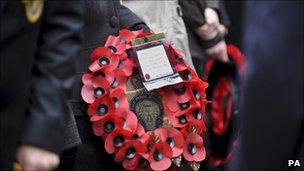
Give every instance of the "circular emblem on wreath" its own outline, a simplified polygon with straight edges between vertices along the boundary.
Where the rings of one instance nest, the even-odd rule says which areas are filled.
[[[136,38],[150,37],[153,33],[145,33],[141,31],[120,30],[119,36],[109,36],[104,45],[95,49],[91,54],[92,64],[88,67],[89,73],[84,74],[82,77],[83,86],[81,92],[82,98],[88,105],[87,113],[92,124],[94,134],[102,138],[104,142],[104,147],[107,153],[115,155],[114,160],[121,163],[126,170],[165,170],[171,167],[178,167],[185,163],[189,163],[194,170],[198,170],[200,162],[204,160],[206,156],[204,145],[203,137],[206,130],[205,125],[205,109],[206,101],[205,89],[209,85],[201,80],[193,69],[185,64],[182,53],[175,49],[169,43],[164,43],[164,46],[167,50],[173,69],[179,74],[183,81],[177,84],[163,87],[152,91],[145,90],[138,76],[138,66],[134,58],[133,53],[129,53],[132,48],[131,41]]]
[[[156,95],[152,93],[146,93],[148,92],[141,94],[135,96],[130,102],[130,110],[134,112],[137,116],[139,123],[144,127],[146,131],[152,131],[162,126],[163,120],[164,109],[160,98]]]

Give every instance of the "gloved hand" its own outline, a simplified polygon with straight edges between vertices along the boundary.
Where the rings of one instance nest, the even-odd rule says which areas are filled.
[[[18,161],[21,165],[25,171],[39,171],[37,170],[49,171],[53,170],[57,168],[59,164],[59,157],[58,155],[54,153],[37,147],[30,145],[23,144],[18,148],[16,156]]]
[[[227,46],[224,40],[224,36],[226,32],[226,30],[225,26],[221,25],[219,21],[219,17],[216,11],[210,8],[206,8],[204,12],[205,18],[205,23],[197,29],[197,33],[200,38],[201,38],[203,46],[204,44],[205,46],[205,52],[212,57],[213,57],[220,61],[224,62],[228,62],[229,60],[227,53]]]
[[[225,41],[223,40],[221,41],[215,45],[209,48],[205,49],[205,52],[210,56],[215,58],[220,61],[225,63],[229,62],[229,59],[227,53],[227,46]]]

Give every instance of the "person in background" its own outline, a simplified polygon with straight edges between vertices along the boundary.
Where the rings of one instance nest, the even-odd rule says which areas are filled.
[[[213,57],[217,59],[222,62],[227,62],[229,61],[226,49],[227,47],[225,42],[224,37],[227,32],[227,28],[230,23],[224,7],[223,2],[215,0],[214,1],[202,0],[192,0],[188,1],[180,0],[179,3],[181,7],[183,14],[183,18],[185,22],[189,38],[190,51],[192,56],[193,62],[198,73],[201,74],[203,73],[203,68],[204,62],[208,56]]]
[[[66,150],[61,157],[61,164],[58,170],[88,170],[92,171],[109,170],[123,170],[121,164],[114,161],[114,157],[105,152],[102,138],[98,137],[93,134],[91,123],[88,115],[87,114],[87,106],[81,97],[81,89],[82,85],[81,80],[82,75],[87,72],[87,69],[91,62],[90,55],[96,48],[101,46],[109,35],[117,36],[120,29],[138,30],[142,29],[148,31],[149,29],[142,20],[141,20],[125,6],[122,6],[118,0],[86,0],[84,7],[84,20],[85,24],[83,30],[84,41],[77,59],[77,82],[73,88],[73,97],[71,100],[71,105],[74,116],[75,116],[80,137],[75,135],[69,137],[69,141],[74,142],[82,141],[82,144],[77,147]],[[77,131],[76,126],[72,127]]]
[[[58,156],[65,147],[66,143],[64,140],[68,133],[65,131],[69,120],[72,116],[69,109],[67,101],[69,97],[71,88],[74,83],[75,62],[74,58],[81,43],[80,35],[80,31],[82,27],[82,1],[76,1],[72,3],[64,1],[42,1],[38,0],[32,1],[14,1],[2,0],[0,3],[0,74],[0,141],[0,171],[9,171],[13,170],[13,163],[16,158],[17,162],[14,169],[36,171],[41,170],[46,171],[55,169],[59,163],[59,158]]]
[[[303,35],[304,26],[303,9],[304,5],[303,1],[244,1],[243,49],[247,59],[247,69],[241,101],[240,118],[241,129],[240,136],[239,145],[231,163],[230,169],[234,171],[251,170],[303,170],[304,152],[304,136],[303,85],[304,42]],[[292,160],[294,163],[289,165],[288,160]],[[301,166],[295,164],[297,159]]]
[[[156,33],[163,32],[165,33],[166,39],[168,42],[172,43],[175,48],[179,50],[185,54],[186,63],[194,68],[190,52],[189,45],[188,37],[186,29],[185,24],[182,18],[182,12],[177,0],[148,1],[128,0],[122,0],[123,5],[127,6],[129,8],[143,20],[149,27],[152,31]]]

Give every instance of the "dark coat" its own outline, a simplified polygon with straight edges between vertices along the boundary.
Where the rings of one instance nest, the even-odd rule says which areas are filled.
[[[105,1],[87,0],[85,4],[85,23],[83,31],[84,41],[81,49],[81,53],[78,55],[77,62],[77,84],[75,84],[73,92],[74,97],[71,101],[72,108],[77,122],[78,129],[82,143],[75,151],[75,149],[67,150],[62,157],[62,160],[60,170],[121,170],[121,164],[116,163],[113,157],[105,152],[103,143],[100,137],[93,135],[90,121],[86,113],[87,109],[87,106],[80,96],[82,84],[81,81],[81,76],[87,72],[87,68],[91,63],[90,54],[94,49],[103,44],[109,35],[118,35],[120,29],[126,28],[129,29],[138,29],[145,24],[133,13],[127,8],[121,5],[118,0],[109,0]],[[78,141],[78,137],[71,137],[71,140]]]
[[[244,50],[247,60],[247,71],[243,93],[240,113],[241,123],[241,131],[239,147],[232,165],[232,170],[303,170],[304,152],[304,127],[303,94],[303,61],[304,53],[303,49],[304,45],[303,33],[304,27],[303,7],[304,5],[303,1],[245,1],[244,6],[244,35],[243,44]],[[288,160],[299,160],[301,163],[301,167],[288,167]]]
[[[44,6],[42,14],[37,21],[30,22],[26,15],[25,7],[27,3],[20,1],[0,1],[0,45],[0,118],[0,128],[1,132],[0,139],[1,143],[0,160],[0,170],[11,170],[16,148],[21,143],[27,143],[58,153],[63,149],[65,134],[65,128],[67,124],[67,120],[71,120],[71,114],[67,104],[67,98],[71,94],[69,91],[74,82],[74,78],[73,74],[75,70],[74,56],[80,45],[80,30],[82,26],[82,1],[75,1],[72,3],[64,1],[44,1]],[[34,16],[36,11],[32,11]]]
[[[85,22],[83,33],[84,42],[81,48],[81,52],[78,56],[77,61],[77,69],[78,83],[74,87],[74,96],[71,102],[83,102],[80,96],[80,92],[82,84],[80,79],[82,75],[87,72],[87,67],[91,64],[90,55],[93,50],[104,43],[106,39],[109,35],[118,35],[120,29],[126,28],[127,29],[132,29],[136,28],[140,25],[144,24],[134,13],[124,6],[120,5],[119,0],[109,0],[105,1],[101,0],[87,0],[85,4],[85,14],[84,18]],[[83,115],[83,111],[78,111],[74,115]],[[85,107],[80,109],[83,110]]]

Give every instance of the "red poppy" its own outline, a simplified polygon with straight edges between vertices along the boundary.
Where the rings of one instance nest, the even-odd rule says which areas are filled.
[[[206,100],[206,95],[205,91],[208,86],[208,83],[205,82],[198,78],[194,78],[194,79],[188,82],[189,86],[190,90],[191,88],[192,94],[191,92],[192,97],[196,102],[198,106],[204,105],[206,103],[205,98]]]
[[[106,56],[104,57],[109,57],[114,55],[109,48],[105,47],[99,47],[97,48],[93,51],[92,52],[90,55],[92,61],[96,61],[97,60],[101,57]]]
[[[128,78],[129,77],[126,77],[124,73],[120,70],[116,69],[117,70],[111,71],[113,73],[109,74],[112,78],[111,79],[112,81],[110,85],[111,89],[121,89],[125,91],[126,91],[126,85]]]
[[[173,125],[175,127],[184,127],[187,123],[189,119],[188,115],[191,113],[194,108],[201,108],[201,106],[198,106],[196,105],[194,100],[192,99],[190,99],[190,100],[184,103],[177,103],[178,105],[178,110],[174,112],[169,111],[165,111],[167,112],[167,116],[170,121]]]
[[[198,106],[193,98],[190,99],[190,100],[183,103],[178,103],[179,107],[178,111],[175,112],[176,116],[179,116],[184,113],[188,113],[191,109],[195,107],[200,107],[198,108],[202,107],[200,105]]]
[[[82,83],[85,84],[91,84],[92,78],[92,77],[96,77],[97,76],[92,73],[86,73],[82,75]]]
[[[159,142],[155,144],[154,144],[148,156],[148,160],[150,163],[150,167],[154,170],[165,170],[169,168],[172,162],[171,160],[172,156],[172,150],[168,144],[164,142]]]
[[[86,75],[83,75],[83,79],[82,79],[84,84],[81,90],[81,95],[84,101],[90,104],[93,103],[96,98],[99,98],[103,96],[109,92],[110,86],[106,79],[102,77],[94,77],[88,74],[84,74]]]
[[[183,147],[185,143],[183,135],[182,136],[181,132],[174,128],[165,129],[161,128],[154,130],[155,135],[159,136],[163,142],[166,142],[172,149],[172,157],[177,157],[183,153]]]
[[[89,105],[88,110],[87,112],[90,117],[91,121],[97,121],[102,119],[107,116],[115,113],[115,105],[112,99],[108,97],[110,96],[107,94],[97,99],[91,104]]]
[[[112,52],[112,53],[120,55],[124,53],[125,53],[126,48],[126,44],[121,42],[121,41],[120,37],[117,37],[110,35],[107,39],[104,46],[105,47],[109,48]]]
[[[114,153],[117,150],[124,146],[125,143],[132,138],[132,132],[125,130],[121,128],[118,128],[116,129],[106,137],[105,144],[104,144],[106,152],[110,154]]]
[[[189,133],[194,132],[200,135],[205,132],[206,132],[206,127],[204,121],[195,120],[192,120],[188,121],[188,123],[184,125],[184,126],[180,132],[185,136],[187,136]]]
[[[124,122],[123,128],[132,132],[133,134],[136,131],[138,123],[137,117],[133,112],[123,108],[118,108],[116,114],[122,118]]]
[[[185,103],[191,99],[191,93],[189,87],[188,87],[184,84],[178,84],[180,85],[175,85],[173,86],[175,93],[176,96],[177,94],[176,100],[177,98],[177,102],[181,104],[181,103]]]
[[[136,65],[133,60],[129,59],[124,59],[126,60],[120,61],[120,62],[117,68],[117,69],[122,71],[125,74],[123,75],[127,77],[130,76],[132,73],[133,69]]]
[[[168,45],[168,47],[170,54],[180,58],[184,60],[185,58],[185,54],[177,49],[175,49],[172,45]]]
[[[113,54],[109,56],[105,56],[99,55],[100,57],[95,60],[89,67],[89,70],[93,72],[101,71],[106,72],[110,72],[117,68],[118,65],[120,60],[118,55]],[[94,54],[98,54],[97,52]],[[95,52],[94,50],[93,54]]]
[[[137,128],[133,135],[133,139],[136,140],[141,140],[139,141],[143,142],[143,144],[147,145],[147,144],[150,139],[150,133],[152,132],[145,132],[145,130],[143,126],[139,123],[137,124]]]
[[[129,105],[128,103],[126,94],[124,90],[118,88],[111,91],[110,96],[111,96],[115,106],[115,108],[123,108],[127,110],[129,110]]]
[[[115,78],[114,73],[112,72],[105,74],[105,72],[100,71],[96,71],[98,72],[84,74],[82,78],[83,85],[84,84],[91,84],[92,79],[94,79],[96,77],[101,77],[106,79],[109,84],[113,82]]]
[[[169,56],[173,64],[173,67],[176,72],[179,72],[187,69],[187,64],[185,62],[185,57],[183,53],[173,48],[172,45],[168,45],[168,48],[170,53],[169,53],[170,55]]]
[[[161,93],[164,98],[164,100],[163,101],[171,112],[176,112],[181,109],[184,109],[183,106],[186,107],[185,105],[181,105],[187,103],[191,100],[192,94],[190,89],[183,83],[180,83],[175,85],[166,87],[161,91]],[[176,99],[177,100],[172,100],[172,99]]]
[[[206,155],[206,153],[205,149],[203,145],[203,141],[202,137],[195,133],[191,133],[187,135],[186,141],[186,145],[184,146],[183,155],[187,161],[192,162],[192,161],[199,162],[205,159]]]
[[[191,108],[187,115],[187,120],[190,121],[195,120],[199,121],[203,121],[204,123],[205,119],[205,110],[201,109],[203,108],[194,107],[192,108]]]
[[[103,139],[105,139],[107,135],[114,131],[115,129],[120,128],[123,126],[123,122],[124,122],[121,117],[117,116],[113,114],[112,114],[105,117],[101,120],[94,122],[92,122],[92,127],[93,131],[96,136],[103,136]]]
[[[122,162],[124,168],[130,170],[132,170],[136,168],[138,164],[142,154],[144,154],[146,151],[143,144],[139,141],[135,140],[131,140],[127,142],[126,142],[124,147],[123,147],[116,153],[115,157],[115,161],[118,162]]]
[[[120,39],[122,43],[126,43],[126,49],[130,49],[132,47],[131,42],[134,38],[135,39],[138,34],[139,34],[141,33],[135,34],[135,33],[131,31],[126,29],[123,29],[119,31],[119,35],[121,39]]]
[[[126,49],[126,52],[122,53],[123,54],[118,55],[120,60],[122,61],[128,58],[128,54]]]
[[[138,35],[141,35],[144,31],[145,30],[141,29],[139,30],[131,31],[135,34],[136,38],[138,38]],[[151,30],[150,32],[152,32]]]
[[[120,41],[123,43],[127,43],[136,38],[136,36],[133,31],[131,31],[127,29],[123,29],[119,31],[119,35],[122,39],[123,38],[124,41]]]
[[[139,171],[153,171],[150,166],[149,163],[149,162],[146,158],[142,157],[139,159],[139,160],[138,164],[136,168],[134,168],[134,170]]]
[[[178,103],[174,100],[172,100],[164,95],[162,95],[163,99],[162,97],[162,102],[165,106],[165,107],[169,113],[174,113],[178,111],[179,109]],[[168,91],[167,93],[163,93],[166,94],[170,94]]]
[[[198,78],[198,76],[196,72],[190,67],[187,67],[187,69],[180,72],[179,73],[179,74],[185,83],[186,82],[190,81],[194,78]]]
[[[176,72],[180,72],[186,70],[187,69],[187,65],[183,62],[179,61],[182,60],[180,58],[176,58],[175,61],[176,61],[174,65],[173,66],[173,67]]]
[[[187,116],[188,110],[187,111],[174,113],[168,113],[167,116],[170,122],[173,126],[173,127],[180,128],[184,127],[188,122]]]
[[[144,31],[140,32],[137,36],[136,34],[136,38],[139,38],[148,37],[154,34],[152,33],[154,32],[142,32]]]

